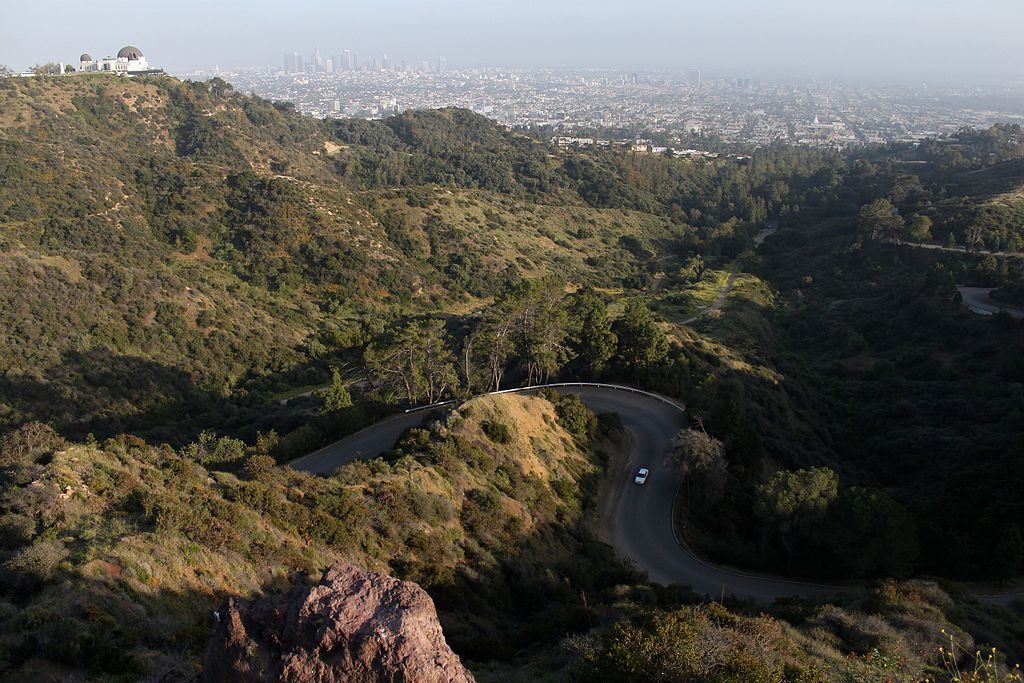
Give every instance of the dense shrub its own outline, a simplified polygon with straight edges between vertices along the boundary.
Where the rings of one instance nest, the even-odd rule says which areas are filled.
[[[493,442],[501,444],[506,444],[510,442],[511,438],[511,428],[506,424],[501,422],[488,420],[482,423],[482,428],[487,437]]]
[[[50,453],[64,445],[63,439],[48,425],[34,422],[23,425],[16,429],[0,436],[0,467],[9,467],[16,464],[22,464],[30,462],[44,454]]]

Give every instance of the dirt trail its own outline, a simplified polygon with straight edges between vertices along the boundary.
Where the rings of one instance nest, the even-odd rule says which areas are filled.
[[[695,315],[678,324],[684,325],[688,325],[692,324],[704,316],[713,311],[721,310],[729,294],[733,288],[738,271],[734,268],[731,272],[722,288],[713,303],[699,312]]]
[[[685,325],[690,325],[711,312],[721,310],[729,294],[733,288],[736,277],[739,271],[739,265],[734,265],[726,282],[713,303],[700,311],[695,315],[678,324]],[[755,248],[759,248],[767,238],[775,234],[778,228],[772,227],[760,231],[754,238]]]

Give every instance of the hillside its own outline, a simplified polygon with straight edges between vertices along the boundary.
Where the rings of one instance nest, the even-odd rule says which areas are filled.
[[[435,599],[449,644],[481,679],[630,680],[664,666],[656,652],[673,653],[673,671],[682,676],[715,674],[722,681],[771,680],[836,681],[943,671],[941,625],[968,650],[974,641],[964,628],[998,636],[1005,627],[982,612],[957,606],[939,587],[928,583],[888,584],[831,606],[782,605],[773,616],[749,616],[693,601],[685,592],[647,585],[585,531],[605,450],[617,437],[576,402],[510,396],[472,400],[424,430],[413,430],[387,459],[350,464],[328,479],[276,467],[260,450],[228,439],[205,439],[177,451],[125,436],[90,445],[68,444],[44,428],[28,428],[6,435],[0,448],[4,495],[0,526],[6,560],[2,574],[0,661],[5,678],[131,680],[194,675],[200,663],[212,611],[228,594],[254,597],[318,580],[321,570],[340,559],[416,581]],[[707,637],[721,643],[713,657],[689,651]],[[639,659],[622,654],[637,643],[646,643]],[[576,640],[555,645],[567,632]]]
[[[0,90],[0,172],[6,180],[0,188],[0,286],[23,294],[3,302],[2,318],[22,321],[0,335],[4,389],[0,422],[9,426],[41,417],[77,433],[115,434],[200,415],[203,428],[223,417],[209,414],[227,398],[240,407],[292,386],[326,381],[324,357],[361,342],[366,326],[419,311],[471,311],[512,278],[557,271],[576,282],[612,286],[645,272],[645,262],[673,251],[693,231],[651,214],[596,208],[553,187],[548,195],[528,184],[532,175],[558,164],[538,143],[501,131],[486,120],[459,112],[420,114],[385,125],[342,122],[334,125],[302,118],[283,107],[233,94],[226,88],[163,79],[144,83],[96,76],[64,81],[5,79]],[[474,179],[481,168],[504,171],[501,180]],[[104,385],[105,392],[81,391],[83,384]],[[376,189],[398,183],[409,190]]]
[[[1010,244],[1004,217],[978,223],[978,234],[968,241],[960,215],[994,193],[1012,203],[1010,140],[964,140],[952,147],[912,152],[929,161],[903,168],[892,162],[912,153],[892,150],[888,159],[849,161],[827,153],[785,148],[766,150],[748,162],[671,160],[619,152],[557,150],[464,111],[414,112],[381,122],[314,120],[296,115],[290,107],[240,95],[222,81],[183,83],[170,78],[125,80],[99,75],[69,79],[2,79],[0,85],[0,260],[0,286],[22,295],[1,301],[0,319],[19,321],[0,331],[0,424],[9,426],[41,418],[76,436],[142,432],[179,443],[211,425],[252,439],[258,431],[295,429],[296,420],[278,409],[277,398],[298,387],[326,385],[330,366],[351,364],[387,323],[423,313],[462,317],[482,309],[510,282],[554,273],[572,287],[590,285],[615,294],[663,290],[681,315],[700,302],[675,293],[700,280],[706,267],[723,266],[748,247],[763,222],[851,214],[879,194],[891,196],[906,214],[932,211],[936,239],[1003,247]],[[983,279],[1014,292],[1018,270]]]
[[[1009,300],[1024,293],[1022,131],[1010,125],[904,146],[837,152],[771,146],[746,159],[673,159],[616,149],[562,150],[463,110],[411,112],[381,121],[309,119],[287,105],[236,93],[228,83],[86,76],[0,80],[0,585],[0,671],[4,677],[133,679],[196,673],[211,610],[231,594],[251,598],[314,582],[337,560],[418,583],[435,601],[448,643],[480,680],[698,680],[745,681],[954,680],[975,647],[999,646],[993,667],[1024,658],[1021,608],[986,608],[959,581],[984,581],[989,591],[1017,586],[1024,569],[1021,443],[1024,421],[1021,325],[1006,316],[984,319],[961,308],[955,284],[987,286]],[[572,399],[479,395],[554,380],[617,382],[656,391],[684,402],[693,428],[672,454],[686,473],[675,530],[708,559],[747,570],[856,583],[849,594],[826,603],[783,601],[764,609],[650,583],[591,533],[609,459],[628,443],[615,416],[596,416]],[[311,477],[280,466],[399,410],[444,400],[457,407],[433,413],[382,459],[348,464],[331,477]],[[966,652],[951,665],[949,636]]]
[[[464,657],[495,656],[574,625],[581,616],[571,600],[580,590],[595,594],[632,576],[581,528],[581,511],[595,490],[600,440],[593,417],[569,423],[579,431],[569,433],[558,415],[583,408],[571,403],[557,408],[543,399],[511,397],[472,400],[429,429],[411,432],[389,459],[355,463],[328,479],[279,468],[261,450],[230,439],[204,439],[177,452],[124,436],[93,445],[68,445],[46,428],[28,428],[9,434],[2,443],[3,486],[4,622],[0,653],[6,676],[74,672],[119,675],[126,680],[175,668],[190,674],[196,667],[207,632],[210,611],[227,595],[251,596],[311,577],[338,559],[399,574],[429,590],[441,611],[449,641]],[[501,424],[507,436],[496,441],[481,430],[483,424]],[[526,584],[533,598],[523,600]]]

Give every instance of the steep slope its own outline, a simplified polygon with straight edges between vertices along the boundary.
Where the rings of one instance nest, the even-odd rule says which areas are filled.
[[[420,311],[472,309],[507,282],[525,275],[559,271],[576,281],[614,286],[646,271],[646,262],[675,248],[690,232],[658,215],[594,208],[553,180],[533,182],[534,175],[556,176],[561,162],[535,141],[504,131],[482,117],[457,111],[411,114],[388,123],[322,122],[298,116],[288,107],[234,94],[226,84],[181,83],[172,79],[133,80],[86,76],[73,79],[1,79],[0,89],[0,288],[13,294],[0,300],[0,361],[0,424],[11,426],[33,419],[46,419],[75,434],[114,434],[175,421],[185,427],[223,422],[225,398],[237,412],[286,388],[325,381],[328,357],[363,343],[367,324]]]
[[[229,439],[204,439],[177,452],[126,436],[91,445],[68,445],[48,429],[33,425],[7,436],[0,445],[3,485],[0,549],[3,625],[0,635],[0,665],[10,678],[49,670],[117,675],[126,679],[173,670],[195,671],[213,610],[227,595],[251,596],[316,577],[333,562],[343,559],[419,582],[438,603],[449,640],[463,656],[497,656],[566,628],[578,628],[581,617],[573,598],[580,590],[595,594],[632,576],[581,527],[582,508],[595,488],[598,437],[593,417],[575,403],[557,407],[540,398],[505,397],[475,400],[426,429],[412,431],[389,460],[353,463],[328,480],[277,467],[261,450]],[[575,422],[558,416],[575,409]]]
[[[506,397],[475,400],[424,430],[413,430],[389,459],[348,465],[331,479],[309,477],[274,464],[258,450],[230,440],[205,440],[177,452],[125,437],[90,445],[69,445],[44,428],[27,428],[6,437],[0,447],[4,495],[0,517],[0,676],[9,679],[181,680],[198,673],[208,633],[236,623],[231,611],[222,613],[219,627],[210,620],[215,608],[232,595],[248,600],[288,593],[329,598],[330,588],[310,588],[328,565],[341,559],[417,581],[437,604],[447,641],[480,680],[635,680],[669,668],[676,676],[734,682],[754,680],[829,681],[944,678],[946,633],[969,652],[976,646],[971,631],[1009,643],[1013,627],[1006,613],[986,612],[928,582],[888,583],[834,605],[784,604],[770,616],[750,614],[742,606],[696,605],[685,591],[651,585],[616,562],[609,549],[589,537],[584,518],[603,458],[594,418],[572,400],[553,405],[541,398]],[[359,608],[331,598],[309,604],[308,622],[320,625],[337,610],[357,612]],[[326,674],[331,663],[296,645],[288,656]],[[322,644],[342,642],[318,628]]]

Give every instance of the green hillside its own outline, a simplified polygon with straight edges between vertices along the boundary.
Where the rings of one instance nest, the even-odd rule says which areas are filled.
[[[324,356],[344,351],[369,326],[421,311],[465,312],[479,307],[508,280],[556,270],[577,283],[618,286],[623,278],[641,277],[656,255],[669,257],[694,231],[665,218],[628,209],[598,209],[551,186],[544,195],[527,173],[556,174],[545,147],[462,112],[427,113],[383,124],[327,123],[301,118],[284,107],[226,92],[226,86],[86,77],[65,82],[6,79],[0,92],[3,124],[0,130],[0,253],[3,290],[21,294],[3,301],[3,318],[22,321],[0,336],[7,399],[0,406],[0,422],[11,425],[35,418],[53,421],[77,434],[148,428],[174,418],[206,413],[216,404],[259,400],[291,386],[326,381]],[[79,391],[90,376],[103,377],[104,393]],[[501,178],[474,179],[483,168],[504,171]]]
[[[448,641],[482,680],[635,680],[665,672],[676,680],[789,681],[911,680],[923,676],[948,677],[941,647],[975,648],[974,632],[1006,642],[1014,631],[1006,615],[957,604],[943,589],[930,582],[885,583],[831,605],[785,604],[765,614],[742,605],[702,604],[684,591],[649,585],[595,539],[584,520],[593,508],[601,468],[620,435],[610,420],[599,421],[576,401],[508,396],[472,400],[428,430],[412,430],[388,458],[350,464],[328,479],[274,467],[263,443],[249,446],[231,439],[204,438],[177,451],[127,436],[87,445],[69,445],[49,429],[32,427],[7,434],[0,445],[0,475],[4,490],[0,528],[4,561],[0,575],[0,672],[8,680],[97,680],[184,679],[197,673],[212,611],[228,595],[254,596],[317,580],[322,569],[339,557],[420,583],[436,601]],[[701,651],[708,641],[718,644],[710,654]]]
[[[845,153],[771,146],[748,158],[674,159],[617,149],[563,150],[464,110],[411,112],[381,121],[310,119],[283,105],[236,93],[226,82],[82,75],[68,78],[0,78],[0,558],[0,677],[130,680],[195,673],[210,611],[226,594],[252,595],[315,579],[332,560],[343,558],[420,583],[437,602],[449,641],[482,680],[713,680],[718,681],[1005,680],[1004,659],[1024,659],[1021,610],[982,605],[973,594],[1018,587],[1024,572],[1024,351],[1022,323],[1005,314],[984,319],[961,307],[956,284],[991,287],[1002,301],[1024,301],[1024,134],[1015,126]],[[620,381],[683,400],[695,430],[676,454],[687,471],[676,528],[704,557],[744,569],[857,583],[849,595],[826,604],[789,601],[770,606],[706,604],[682,587],[658,587],[625,566],[592,532],[609,458],[624,446],[618,422],[560,398],[473,398],[490,390],[557,380]],[[322,479],[276,467],[403,408],[447,398],[462,405],[406,435],[395,452]],[[975,667],[970,653],[984,646],[980,678],[958,677],[947,655],[950,635],[964,651],[955,666]]]

